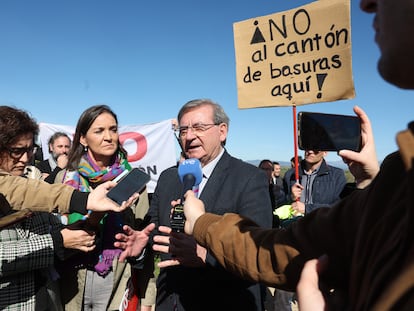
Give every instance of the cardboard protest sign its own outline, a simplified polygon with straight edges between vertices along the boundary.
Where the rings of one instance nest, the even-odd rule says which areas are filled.
[[[238,108],[245,108],[300,105],[344,99],[349,99],[355,96],[352,73],[350,12],[350,0],[331,0],[314,2],[291,10],[234,23],[234,33],[238,95]]]

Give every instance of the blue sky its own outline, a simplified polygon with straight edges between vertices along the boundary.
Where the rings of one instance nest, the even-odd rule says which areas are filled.
[[[237,97],[233,33],[233,23],[255,17],[291,9],[311,2],[296,0],[183,0],[179,1],[155,0],[143,2],[136,0],[38,0],[34,1],[1,0],[0,8],[0,105],[11,105],[27,110],[40,122],[75,125],[79,116],[87,107],[100,103],[108,104],[117,113],[121,125],[151,123],[175,117],[182,104],[194,98],[210,98],[222,105],[231,118],[227,148],[231,154],[245,160],[269,158],[282,161],[289,160],[294,153],[292,107],[279,107],[248,109],[237,109]],[[404,128],[414,115],[413,92],[401,90],[384,82],[377,73],[376,67],[379,51],[374,42],[373,17],[360,11],[358,1],[351,1],[353,71],[356,97],[350,100],[299,106],[298,111],[314,111],[345,114],[352,114],[352,106],[359,105],[367,112],[373,123],[379,159],[396,149],[395,133]],[[328,160],[339,160],[335,154],[329,154]]]

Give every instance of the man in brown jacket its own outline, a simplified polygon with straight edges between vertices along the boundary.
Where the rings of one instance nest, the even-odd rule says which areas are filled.
[[[361,119],[363,126],[363,149],[358,155],[344,150],[339,153],[347,162],[359,185],[364,190],[356,190],[332,209],[321,208],[309,214],[286,230],[266,230],[258,227],[249,220],[233,214],[218,216],[207,213],[203,215],[202,204],[189,192],[186,198],[185,211],[187,219],[186,232],[193,233],[198,243],[208,248],[224,267],[242,277],[282,288],[294,290],[305,262],[325,254],[328,258],[327,267],[319,275],[319,286],[328,305],[334,300],[335,306],[332,310],[414,310],[414,168],[414,123],[410,123],[408,129],[397,135],[399,150],[385,159],[377,176],[371,181],[376,174],[376,169],[370,165],[376,160],[369,122],[363,112],[356,107],[355,111]],[[376,13],[374,24],[376,39],[381,51],[378,67],[381,76],[387,81],[401,88],[414,89],[414,59],[412,55],[414,48],[414,37],[407,32],[414,29],[414,0],[361,0],[361,8],[368,13]],[[322,310],[324,306],[313,300],[309,310]],[[314,285],[317,278],[310,282]],[[313,272],[318,265],[313,265]]]

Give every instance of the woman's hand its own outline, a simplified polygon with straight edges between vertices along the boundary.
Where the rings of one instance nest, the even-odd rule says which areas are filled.
[[[107,194],[109,190],[117,185],[117,183],[113,181],[108,181],[93,189],[88,196],[87,207],[88,210],[97,211],[112,211],[119,212],[124,210],[131,205],[132,205],[135,200],[139,198],[139,193],[134,193],[129,199],[125,201],[120,205],[119,205],[107,197]]]
[[[60,231],[63,238],[63,244],[65,248],[72,249],[76,249],[85,252],[89,252],[95,249],[95,234],[91,234],[83,230],[72,230],[65,228]]]

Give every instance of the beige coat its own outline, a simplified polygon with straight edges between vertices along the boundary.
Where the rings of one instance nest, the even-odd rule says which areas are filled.
[[[9,173],[2,170],[0,170],[0,190],[14,210],[19,210],[23,208],[28,208],[34,211],[46,211],[51,212],[56,208],[63,213],[68,212],[70,204],[71,197],[74,191],[74,188],[61,184],[51,185],[43,181],[20,177],[10,175]]]

